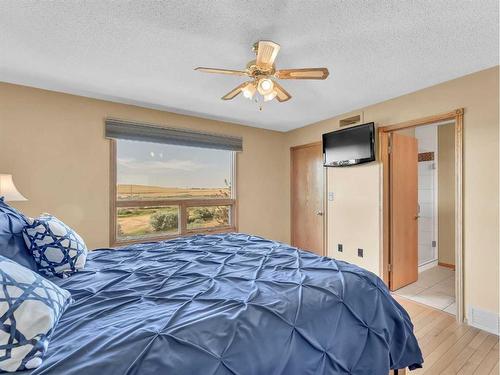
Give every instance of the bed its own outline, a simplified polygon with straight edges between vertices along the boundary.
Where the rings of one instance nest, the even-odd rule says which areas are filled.
[[[419,368],[423,361],[408,314],[390,295],[382,281],[371,273],[351,264],[312,254],[284,244],[259,237],[236,233],[225,234],[199,235],[160,242],[138,244],[116,249],[98,249],[89,254],[85,269],[65,279],[51,278],[55,283],[71,292],[74,302],[63,315],[51,339],[48,351],[43,363],[31,375],[54,374],[76,375],[89,374],[261,375],[274,374],[388,374],[389,369]]]

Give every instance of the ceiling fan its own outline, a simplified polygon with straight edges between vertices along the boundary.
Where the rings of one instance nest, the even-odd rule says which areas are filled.
[[[314,79],[323,80],[328,77],[329,73],[328,68],[309,68],[276,70],[274,63],[280,49],[280,45],[271,41],[257,41],[253,46],[253,50],[256,54],[256,59],[249,62],[246,66],[246,70],[235,70],[212,68],[198,67],[194,70],[210,73],[216,73],[230,75],[245,76],[252,79],[243,83],[232,90],[222,97],[223,100],[231,100],[241,93],[248,99],[253,99],[257,92],[261,95],[264,101],[269,101],[275,98],[280,102],[284,102],[290,99],[291,95],[277,82],[272,78],[281,79]]]

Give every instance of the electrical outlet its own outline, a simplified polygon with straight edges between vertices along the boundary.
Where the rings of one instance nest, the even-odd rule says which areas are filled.
[[[358,248],[358,257],[363,257],[363,249],[362,248]]]
[[[342,244],[338,244],[338,252],[343,252],[343,245]]]

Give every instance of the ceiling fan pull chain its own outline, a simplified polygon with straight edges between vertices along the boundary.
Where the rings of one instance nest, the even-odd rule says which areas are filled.
[[[260,97],[255,97],[254,100],[257,105],[258,105],[259,111],[262,111],[264,102],[262,101]]]

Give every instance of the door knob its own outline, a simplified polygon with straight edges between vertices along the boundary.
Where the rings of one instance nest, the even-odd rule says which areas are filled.
[[[323,214],[323,212],[321,211],[317,211],[317,213],[315,213],[319,216],[322,216]]]

